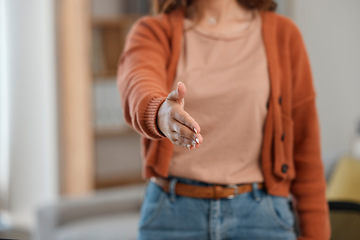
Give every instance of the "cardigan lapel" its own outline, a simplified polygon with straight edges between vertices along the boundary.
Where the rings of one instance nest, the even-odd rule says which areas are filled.
[[[285,162],[285,160],[281,152],[281,147],[282,142],[281,138],[283,133],[282,124],[282,116],[281,109],[279,104],[279,98],[281,95],[281,67],[279,67],[278,48],[279,47],[276,41],[277,36],[276,33],[276,28],[277,24],[274,17],[274,13],[270,12],[262,12],[262,28],[264,43],[266,51],[269,73],[271,90],[269,102],[269,110],[268,117],[271,117],[273,122],[272,127],[273,137],[272,141],[267,141],[268,143],[273,142],[273,154],[269,160],[273,163],[268,163],[273,165],[274,173],[279,177],[283,177],[280,171],[278,171]],[[267,121],[271,121],[268,118]]]

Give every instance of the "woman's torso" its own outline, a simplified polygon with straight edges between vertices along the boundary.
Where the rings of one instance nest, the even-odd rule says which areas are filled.
[[[269,98],[270,86],[267,65],[267,60],[262,37],[260,14],[256,13],[251,21],[247,23],[247,27],[238,32],[226,35],[219,35],[211,34],[193,26],[192,21],[184,19],[184,32],[180,56],[177,67],[177,72],[173,86],[174,90],[178,81],[182,81],[187,87],[187,93],[185,99],[185,110],[199,123],[204,141],[200,149],[190,150],[175,146],[168,174],[211,183],[227,184],[255,182],[264,181],[260,165],[260,156],[263,133],[263,127],[267,112],[266,104]]]

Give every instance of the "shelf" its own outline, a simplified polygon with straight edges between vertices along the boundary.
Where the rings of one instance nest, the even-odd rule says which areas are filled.
[[[117,128],[108,128],[96,129],[95,132],[95,137],[98,138],[99,138],[118,137],[130,135],[137,134],[133,129],[127,126],[123,126],[125,127]]]
[[[94,81],[112,81],[116,79],[117,75],[117,71],[112,70],[114,71],[101,72],[97,73],[93,73],[93,77]]]
[[[114,187],[131,185],[134,184],[141,184],[141,183],[145,184],[146,181],[141,177],[141,173],[134,173],[133,176],[129,175],[129,176],[120,177],[112,179],[103,180],[97,179],[96,184],[95,182],[96,188],[97,189],[101,189]]]
[[[139,15],[126,15],[122,16],[109,18],[93,18],[92,20],[92,24],[93,28],[101,28],[108,27],[112,28],[115,27],[119,28],[128,27],[141,16]]]
[[[116,78],[119,58],[124,46],[127,33],[135,21],[151,6],[147,0],[131,1],[110,1],[105,4],[99,0],[95,6],[94,1],[86,0],[60,0],[59,5],[59,25],[57,30],[59,37],[58,46],[60,54],[59,63],[61,74],[59,79],[61,90],[60,102],[61,108],[61,117],[60,121],[61,133],[61,143],[63,147],[63,153],[60,160],[61,170],[59,174],[61,178],[60,184],[61,194],[65,196],[85,194],[97,188],[127,184],[140,181],[140,172],[107,179],[97,179],[96,170],[99,161],[96,150],[99,144],[104,144],[108,155],[113,155],[112,150],[118,148],[117,142],[123,143],[122,147],[129,153],[138,154],[138,147],[128,140],[137,140],[138,134],[124,123],[116,114],[101,119],[100,125],[95,111],[101,109],[107,111],[120,113],[121,109],[118,93],[116,91]],[[121,125],[121,127],[97,128],[106,125],[114,126]],[[100,91],[101,105],[97,102]],[[93,13],[101,13],[96,15],[104,17],[95,17]],[[114,105],[102,104],[104,103],[115,103]]]
[[[92,19],[92,31],[93,37],[92,46],[93,50],[92,63],[92,73],[94,78],[103,77],[103,78],[116,76],[119,58],[124,46],[126,36],[133,23],[134,23],[139,16],[135,15],[124,16],[115,18],[101,19]]]

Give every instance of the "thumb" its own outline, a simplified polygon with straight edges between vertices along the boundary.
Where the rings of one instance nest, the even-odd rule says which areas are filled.
[[[186,87],[184,83],[180,82],[177,85],[177,89],[176,89],[169,94],[167,98],[169,100],[176,101],[181,103],[185,102],[183,100],[185,96],[186,92]]]

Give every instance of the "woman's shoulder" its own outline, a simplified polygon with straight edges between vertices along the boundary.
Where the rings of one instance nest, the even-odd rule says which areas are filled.
[[[150,15],[146,15],[141,17],[137,19],[134,24],[135,26],[140,25],[148,25],[152,27],[160,26],[161,27],[167,27],[165,26],[169,24],[169,16],[168,14],[160,13],[162,14]]]
[[[133,25],[130,31],[130,32],[134,32],[144,34],[152,34],[159,35],[164,34],[170,36],[174,27],[178,26],[181,21],[183,17],[181,10],[180,9],[174,11],[170,13],[162,13],[154,15],[147,15],[139,18]]]
[[[265,27],[274,29],[277,34],[280,35],[285,36],[289,36],[292,38],[300,38],[301,40],[301,33],[298,27],[293,20],[287,17],[277,13],[273,12],[266,12],[262,14],[263,18],[263,24],[266,25]]]
[[[273,12],[265,12],[264,14],[263,12],[264,22],[266,25],[267,23],[270,25],[271,25],[276,28],[276,30],[284,33],[293,34],[299,34],[300,32],[299,28],[293,20],[283,15]]]

